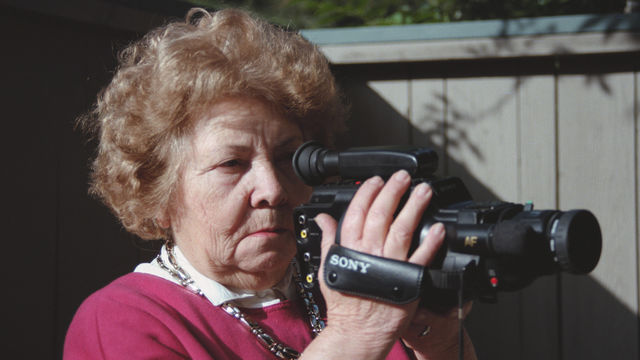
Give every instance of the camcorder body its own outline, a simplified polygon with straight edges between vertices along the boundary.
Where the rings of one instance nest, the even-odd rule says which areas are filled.
[[[466,300],[496,301],[498,292],[519,290],[529,285],[538,277],[563,272],[586,274],[594,269],[600,257],[602,243],[600,227],[594,215],[587,210],[533,210],[533,203],[521,204],[499,201],[475,203],[463,182],[457,177],[438,178],[432,175],[437,168],[437,154],[429,148],[394,147],[355,148],[340,152],[327,149],[314,142],[307,142],[296,151],[293,162],[297,175],[314,188],[310,201],[294,209],[298,265],[309,289],[317,285],[317,276],[324,276],[328,286],[340,291],[394,303],[406,303],[421,298],[421,305],[436,311],[448,309]],[[444,224],[446,232],[445,239],[435,258],[427,268],[412,264],[361,253],[340,246],[340,225],[336,235],[336,244],[332,246],[326,259],[323,274],[318,274],[321,258],[320,246],[322,234],[314,219],[319,213],[326,213],[340,222],[362,181],[376,175],[386,179],[401,168],[412,175],[412,185],[398,208],[398,212],[417,183],[427,182],[431,187],[434,195],[413,236],[410,253],[420,245],[432,225],[439,222]]]

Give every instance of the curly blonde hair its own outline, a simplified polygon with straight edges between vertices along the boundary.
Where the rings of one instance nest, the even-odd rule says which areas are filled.
[[[119,66],[111,82],[99,95],[93,111],[81,119],[83,126],[94,132],[99,141],[97,156],[93,162],[90,191],[109,206],[127,230],[145,239],[170,238],[170,230],[159,226],[155,219],[170,208],[180,173],[180,150],[193,131],[196,122],[210,106],[220,99],[232,96],[256,97],[277,106],[286,117],[298,123],[305,137],[329,143],[336,131],[341,129],[345,113],[345,107],[326,60],[317,48],[299,35],[276,27],[241,10],[227,9],[212,13],[202,9],[191,9],[183,22],[174,22],[154,30],[122,51],[119,56]]]

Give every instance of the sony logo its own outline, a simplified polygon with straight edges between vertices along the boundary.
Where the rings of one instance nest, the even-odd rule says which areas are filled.
[[[338,266],[345,269],[354,271],[358,271],[366,275],[368,269],[372,264],[352,259],[344,256],[340,256],[336,254],[334,254],[330,257],[329,261],[331,265]]]

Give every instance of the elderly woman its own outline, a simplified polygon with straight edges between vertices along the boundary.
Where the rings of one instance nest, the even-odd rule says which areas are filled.
[[[121,63],[110,85],[100,95],[94,112],[83,120],[96,130],[100,142],[93,168],[92,189],[112,210],[128,230],[145,239],[165,239],[166,244],[153,262],[144,264],[89,297],[79,309],[67,333],[64,355],[66,359],[109,358],[117,359],[160,358],[229,359],[288,358],[404,359],[408,358],[449,359],[458,355],[457,320],[448,316],[435,315],[413,303],[399,306],[334,292],[321,284],[322,294],[305,292],[293,260],[296,251],[292,215],[293,208],[307,200],[311,191],[295,175],[291,165],[292,154],[305,140],[314,139],[327,143],[341,126],[345,111],[326,61],[315,47],[296,34],[281,30],[236,9],[212,13],[196,8],[188,14],[186,23],[173,23],[152,32],[122,52]],[[422,245],[407,259],[411,236],[432,194],[426,183],[416,187],[397,217],[393,216],[403,193],[409,188],[410,178],[406,172],[398,172],[385,183],[378,176],[366,181],[353,199],[342,226],[342,246],[377,255],[427,265],[444,238],[443,226],[433,226]],[[323,232],[323,252],[333,242],[337,226],[332,217],[322,214],[316,219]],[[466,358],[474,358],[470,342],[465,339]]]

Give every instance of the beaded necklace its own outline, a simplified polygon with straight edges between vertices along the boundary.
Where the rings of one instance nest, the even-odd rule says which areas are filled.
[[[300,356],[299,352],[279,342],[272,336],[265,332],[259,324],[249,318],[236,306],[230,302],[226,302],[220,305],[224,311],[238,320],[252,333],[256,336],[258,342],[280,359],[296,359]],[[309,318],[309,322],[314,335],[319,334],[326,325],[319,315],[319,308],[314,299],[313,294],[310,290],[306,288],[301,278],[297,262],[294,259],[293,263],[294,271],[293,278],[297,288],[299,296],[303,299],[307,312]],[[169,262],[168,266],[163,260],[160,254],[156,257],[157,264],[179,282],[178,283],[187,289],[205,298],[204,292],[197,285],[193,279],[178,263],[174,254],[174,246],[172,242],[166,244],[167,255]]]

